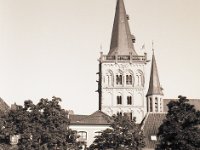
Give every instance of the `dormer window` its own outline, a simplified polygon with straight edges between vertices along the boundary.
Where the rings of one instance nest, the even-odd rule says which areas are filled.
[[[155,135],[151,135],[151,141],[157,141],[157,136]]]

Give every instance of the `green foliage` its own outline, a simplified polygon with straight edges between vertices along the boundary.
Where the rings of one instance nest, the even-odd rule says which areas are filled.
[[[200,112],[195,109],[194,106],[189,104],[188,102],[189,100],[185,97],[179,96],[179,100],[177,101],[171,101],[168,105],[169,110],[167,116],[166,114],[166,118],[161,126],[160,126],[158,135],[159,137],[159,143],[157,147],[157,150],[200,150]]]
[[[1,122],[3,122],[0,131],[1,143],[5,143],[8,144],[10,136],[15,135],[20,135],[21,138],[19,139],[18,146],[20,150],[36,150],[34,149],[43,150],[48,150],[48,149],[52,150],[56,149],[63,150],[71,148],[72,149],[79,149],[80,143],[76,143],[77,136],[76,131],[70,130],[69,127],[69,121],[67,112],[60,107],[59,103],[62,99],[53,96],[52,100],[45,99],[41,99],[39,103],[35,105],[29,100],[24,102],[24,106],[17,106],[16,109],[10,111],[7,115],[3,117]]]
[[[94,141],[92,145],[90,147],[91,150],[96,149],[100,150],[104,149],[108,149],[121,150],[119,149],[128,150],[139,150],[145,146],[144,141],[143,142],[144,137],[142,131],[141,131],[139,126],[135,123],[135,118],[132,120],[131,121],[127,115],[125,115],[123,116],[118,114],[117,116],[113,116],[113,121],[110,127],[110,128],[107,129],[101,132],[100,135],[96,136]]]

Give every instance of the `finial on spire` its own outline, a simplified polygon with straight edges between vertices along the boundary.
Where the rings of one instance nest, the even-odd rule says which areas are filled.
[[[154,41],[152,39],[152,49],[154,55]]]

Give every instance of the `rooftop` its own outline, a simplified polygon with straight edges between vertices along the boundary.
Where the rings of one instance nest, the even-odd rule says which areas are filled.
[[[71,123],[71,125],[110,125],[111,121],[112,121],[111,117],[101,111],[97,110],[99,111],[97,111],[90,115],[71,115],[69,116]]]

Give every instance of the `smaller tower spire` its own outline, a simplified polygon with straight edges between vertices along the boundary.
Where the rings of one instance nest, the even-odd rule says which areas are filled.
[[[155,112],[153,113],[157,112],[160,113],[158,112],[163,112],[163,98],[162,100],[163,95],[162,88],[161,88],[159,79],[157,66],[155,57],[154,53],[154,49],[153,42],[152,43],[152,47],[153,53],[152,57],[151,72],[150,78],[149,87],[146,97],[147,97],[147,112]]]
[[[154,52],[153,44],[152,42],[152,47],[153,53],[152,57],[151,72],[150,79],[149,88],[147,94],[147,96],[152,95],[163,95],[162,88],[161,88],[159,79],[157,66]]]

